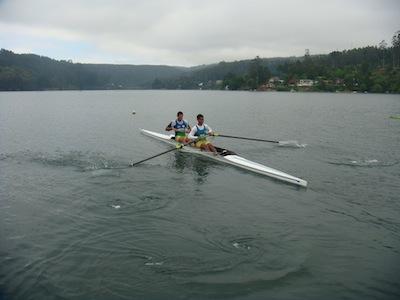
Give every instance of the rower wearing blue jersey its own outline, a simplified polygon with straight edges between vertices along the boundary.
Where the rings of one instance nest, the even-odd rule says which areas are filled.
[[[183,119],[183,112],[179,111],[177,114],[177,119],[172,121],[171,122],[166,128],[165,130],[168,131],[174,131],[175,135],[175,140],[178,142],[185,143],[189,142],[189,140],[186,135],[186,134],[190,132],[191,128],[189,124],[186,120]]]
[[[193,127],[188,135],[189,139],[196,141],[195,146],[200,149],[212,152],[217,155],[217,152],[215,148],[211,143],[211,142],[207,140],[207,136],[213,136],[214,134],[212,130],[208,125],[204,123],[204,117],[202,114],[198,114],[197,117],[197,124]]]

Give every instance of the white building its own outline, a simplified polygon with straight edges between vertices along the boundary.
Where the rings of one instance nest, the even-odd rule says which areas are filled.
[[[314,85],[314,81],[309,79],[300,79],[297,84],[298,87],[312,87]]]
[[[271,77],[268,82],[271,84],[284,84],[284,80],[282,80],[278,77]]]

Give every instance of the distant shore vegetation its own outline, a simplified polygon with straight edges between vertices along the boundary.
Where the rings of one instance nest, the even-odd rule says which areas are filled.
[[[128,65],[88,64],[74,63],[70,60],[56,60],[33,54],[17,54],[5,49],[0,49],[0,91],[55,90],[138,89],[181,89],[226,90],[277,91],[355,92],[368,93],[400,93],[400,31],[396,31],[389,46],[383,39],[378,45],[341,51],[334,51],[325,55],[311,55],[307,49],[303,57],[267,58],[254,57],[254,59],[189,67],[162,66],[152,65]]]

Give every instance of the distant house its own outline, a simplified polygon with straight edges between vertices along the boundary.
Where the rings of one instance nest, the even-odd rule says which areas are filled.
[[[276,87],[274,83],[269,82],[265,84],[264,84],[260,86],[259,86],[257,90],[260,91],[270,91],[275,90]]]
[[[301,79],[297,82],[297,86],[300,87],[312,87],[314,85],[314,81],[310,79]]]
[[[274,76],[275,77],[271,77],[268,82],[270,84],[284,84],[284,80],[282,80],[278,77]]]
[[[338,85],[344,85],[344,81],[345,80],[338,78],[335,80],[335,84]]]

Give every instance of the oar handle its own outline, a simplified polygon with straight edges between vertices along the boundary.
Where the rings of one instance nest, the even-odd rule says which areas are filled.
[[[220,134],[216,134],[215,136],[231,138],[247,140],[257,141],[266,142],[275,143],[279,143],[279,141],[269,140],[254,138],[243,137],[237,136],[226,135]]]

